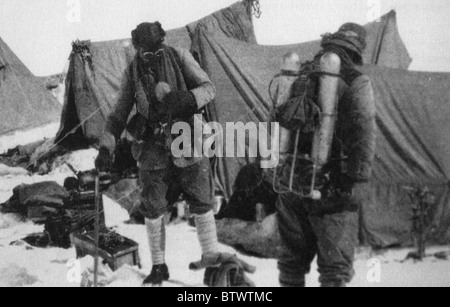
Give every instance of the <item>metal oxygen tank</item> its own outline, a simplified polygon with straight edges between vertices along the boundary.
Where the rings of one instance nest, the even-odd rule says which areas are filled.
[[[339,56],[333,53],[325,53],[320,60],[320,66],[322,74],[319,80],[318,104],[321,109],[322,113],[320,126],[315,130],[311,157],[314,168],[313,178],[311,188],[311,197],[314,199],[320,199],[321,197],[320,192],[315,190],[315,177],[328,162],[330,157],[337,118],[338,98],[339,75],[341,68],[341,60]]]
[[[301,69],[301,63],[299,55],[296,53],[292,52],[287,54],[283,57],[283,61],[281,67],[281,74],[278,79],[275,99],[275,108],[280,106],[286,103],[291,97],[292,92],[294,83],[298,78],[299,73]],[[290,130],[280,127],[280,135],[279,133],[280,141],[280,153],[283,154],[288,153],[292,153],[293,147],[293,143],[292,141],[294,132]]]

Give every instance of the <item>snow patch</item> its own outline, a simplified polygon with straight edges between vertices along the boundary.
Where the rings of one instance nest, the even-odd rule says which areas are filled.
[[[34,275],[30,275],[26,269],[20,267],[14,264],[6,268],[0,269],[0,274],[1,278],[0,283],[0,287],[17,287],[30,286],[38,282],[38,278]]]
[[[95,169],[95,160],[98,155],[98,151],[95,149],[88,149],[86,150],[82,150],[73,152],[63,156],[56,159],[52,166],[54,171],[51,173],[64,173],[73,174],[69,168],[66,164],[67,163],[73,166],[76,171],[87,171]]]
[[[11,167],[5,166],[7,165],[0,164],[0,177],[10,178],[18,176],[27,176],[29,172],[22,168]]]
[[[17,131],[11,134],[4,135],[0,137],[0,153],[6,152],[8,150],[16,147],[20,145],[26,145],[38,141],[55,137],[59,129],[60,124],[59,123],[52,123],[48,125],[24,131]]]
[[[129,213],[118,204],[111,199],[105,196],[103,198],[103,203],[105,212],[105,216],[106,226],[109,228],[116,227],[124,223],[130,219]]]
[[[0,215],[0,229],[10,229],[19,225],[23,225],[23,222],[21,217],[17,215],[13,214],[3,214],[5,215]]]

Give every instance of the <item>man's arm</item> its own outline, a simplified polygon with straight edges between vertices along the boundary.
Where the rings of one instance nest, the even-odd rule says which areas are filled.
[[[357,182],[365,182],[369,180],[372,172],[376,146],[376,110],[374,94],[370,79],[366,76],[362,76],[354,81],[350,88],[351,94],[349,121],[351,121],[351,128],[348,132],[349,143],[348,175]]]
[[[191,92],[195,97],[199,110],[211,102],[215,98],[216,90],[213,84],[208,76],[204,70],[200,66],[189,51],[181,49],[176,49],[179,55],[181,60],[185,77],[187,83],[191,88]]]
[[[162,117],[168,119],[182,119],[187,120],[196,114],[202,108],[211,102],[215,97],[215,88],[205,71],[200,66],[195,60],[193,56],[186,50],[180,49],[176,49],[180,59],[184,77],[188,88],[188,91],[174,91],[169,93],[164,97],[160,112]]]
[[[114,151],[116,144],[116,140],[119,139],[122,133],[125,129],[128,119],[134,104],[134,99],[133,101],[134,94],[132,85],[130,77],[129,68],[125,72],[122,80],[119,94],[115,108],[108,118],[106,124],[104,132],[102,138],[100,142],[100,147],[104,147],[108,149],[111,153]]]

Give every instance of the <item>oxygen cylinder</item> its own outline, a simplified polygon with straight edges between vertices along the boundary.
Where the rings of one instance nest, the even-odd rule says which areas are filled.
[[[288,53],[283,57],[283,61],[281,67],[281,75],[278,79],[278,81],[275,99],[275,107],[279,107],[285,103],[291,98],[292,90],[294,82],[298,79],[298,74],[301,68],[301,63],[299,55],[296,53]],[[280,141],[280,153],[291,153],[293,148],[293,143],[292,141],[294,132],[286,129],[280,126],[280,135],[279,133]]]
[[[339,56],[333,53],[328,53],[322,56],[320,65],[321,67],[321,71],[331,75],[320,75],[319,86],[318,103],[322,111],[322,117],[320,126],[316,131],[314,135],[314,139],[311,157],[317,172],[321,170],[325,164],[329,161],[336,123],[337,118],[338,96],[339,75],[341,68],[341,61]]]

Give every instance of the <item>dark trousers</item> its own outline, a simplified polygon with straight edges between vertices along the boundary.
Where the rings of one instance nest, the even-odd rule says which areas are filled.
[[[190,213],[200,215],[205,214],[213,209],[214,201],[214,188],[210,163],[208,159],[203,159],[200,163],[184,168],[179,168],[172,164],[167,169],[151,171],[140,169],[140,182],[142,189],[140,211],[147,219],[157,219],[166,213],[169,207],[177,202],[181,194],[183,194],[190,207]]]
[[[320,275],[320,281],[322,285],[329,285],[349,283],[354,275],[353,265],[355,252],[358,242],[358,213],[345,212],[336,214],[319,216],[312,216],[307,213],[301,199],[292,194],[281,194],[279,198],[277,205],[280,232],[283,245],[283,254],[279,260],[280,284],[287,286],[301,286],[304,281],[305,275],[310,272],[312,262],[317,255]]]

